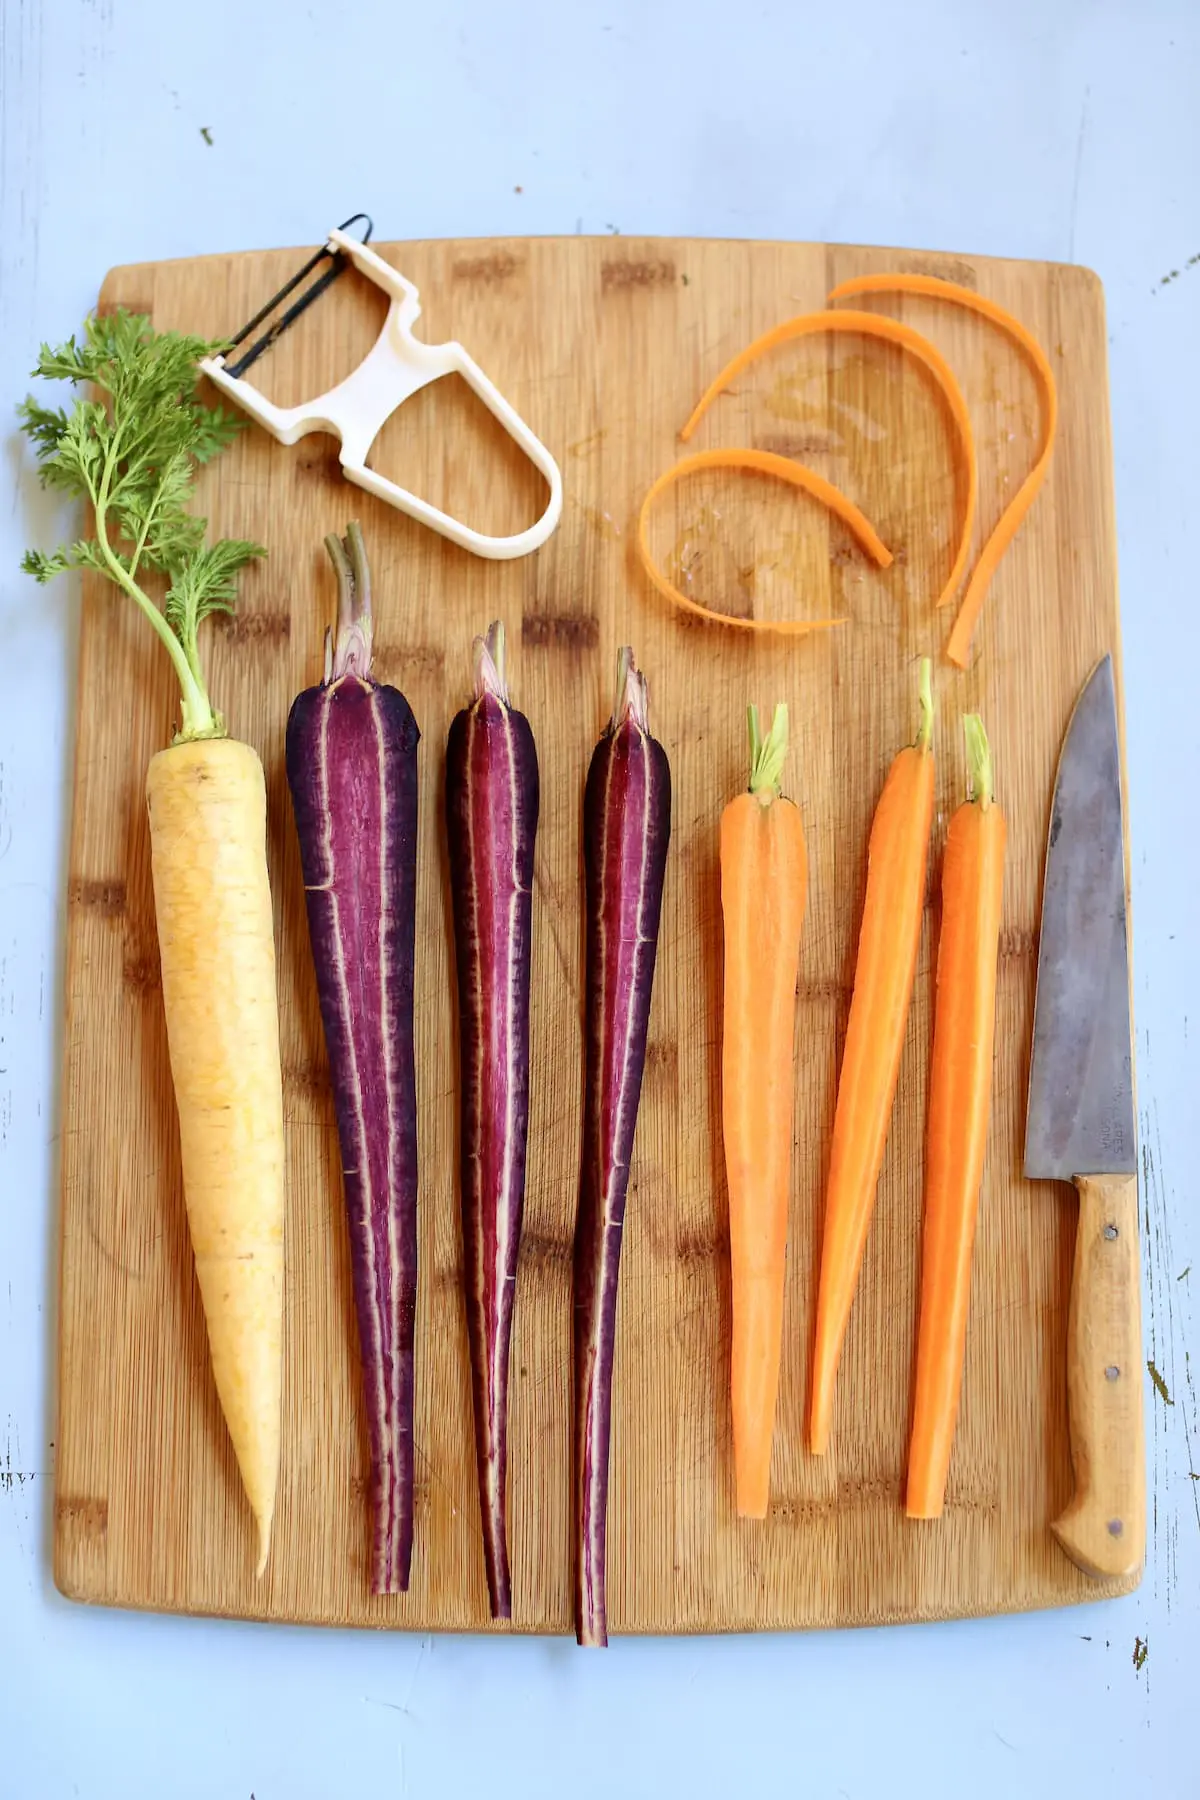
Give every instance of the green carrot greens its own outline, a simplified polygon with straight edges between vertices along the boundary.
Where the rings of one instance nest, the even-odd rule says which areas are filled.
[[[155,331],[148,317],[121,310],[87,320],[81,344],[73,336],[56,349],[43,345],[33,374],[95,391],[97,398],[79,396],[70,410],[48,408],[29,397],[20,409],[22,428],[34,447],[44,485],[92,503],[96,534],[48,552],[27,551],[21,566],[42,583],[68,570],[85,569],[105,575],[139,605],[171,657],[183,694],[180,740],[224,735],[223,719],[210,702],[197,642],[198,625],[209,613],[232,611],[238,570],[266,552],[261,546],[238,538],[205,543],[206,520],[188,511],[196,469],[230,444],[243,422],[222,409],[205,406],[196,396],[198,359],[224,347],[187,334]],[[161,608],[146,590],[147,574],[167,578]]]

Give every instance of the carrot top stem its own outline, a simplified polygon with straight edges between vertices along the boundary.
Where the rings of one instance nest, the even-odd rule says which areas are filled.
[[[919,667],[918,687],[920,713],[919,724],[914,747],[925,753],[930,749],[936,709],[932,691],[932,658],[922,657]]]
[[[985,813],[991,804],[994,796],[992,761],[990,748],[982,720],[978,713],[964,716],[963,725],[968,767],[968,791],[970,800],[979,804]]]
[[[503,622],[496,619],[489,627],[487,633],[474,639],[474,674],[476,700],[490,694],[502,702],[505,706],[509,705],[505,663],[505,632]]]
[[[351,674],[365,680],[369,677],[373,639],[370,572],[360,525],[354,520],[348,526],[345,540],[332,533],[326,535],[325,544],[337,575],[339,588],[336,644],[331,631],[326,632],[325,657],[325,683]]]
[[[748,709],[748,728],[750,751],[749,791],[765,802],[780,796],[782,769],[788,746],[788,708],[781,703],[776,706],[771,727],[765,739],[761,736],[757,706],[751,705]]]
[[[631,646],[622,646],[618,652],[615,694],[610,729],[614,731],[630,720],[643,731],[648,731],[648,685],[644,675],[637,669]]]
[[[206,541],[206,523],[189,509],[195,471],[230,443],[245,421],[205,405],[196,395],[198,360],[228,346],[175,332],[155,332],[148,316],[119,310],[86,320],[82,342],[73,337],[57,348],[43,345],[34,374],[46,380],[64,380],[82,390],[71,410],[48,408],[31,396],[21,407],[22,428],[32,443],[44,485],[92,504],[95,535],[49,552],[27,551],[21,566],[41,583],[69,570],[84,569],[107,577],[139,607],[169,656],[181,689],[181,725],[176,742],[225,736],[224,720],[209,696],[198,640],[199,625],[210,613],[233,611],[238,572],[265,549],[245,540]],[[166,579],[161,602],[146,587],[146,575]]]

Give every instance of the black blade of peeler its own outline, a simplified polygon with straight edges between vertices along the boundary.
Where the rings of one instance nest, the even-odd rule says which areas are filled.
[[[290,278],[230,340],[229,350],[235,349],[322,263],[327,261],[330,265],[270,327],[233,363],[224,360],[223,366],[231,378],[238,379],[266,351],[271,348],[305,310],[319,297],[347,266],[346,256],[327,242]],[[369,243],[373,228],[372,220],[364,213],[358,213],[345,220],[337,229],[344,232],[361,222],[366,223],[360,242]]]

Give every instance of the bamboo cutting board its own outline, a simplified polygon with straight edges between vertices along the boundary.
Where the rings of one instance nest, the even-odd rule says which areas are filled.
[[[149,755],[169,740],[177,707],[168,663],[131,607],[95,583],[85,584],[69,907],[55,1571],[68,1596],[124,1606],[400,1628],[483,1628],[487,1617],[470,1412],[456,1183],[456,1061],[441,788],[445,732],[469,690],[471,636],[497,616],[509,624],[511,690],[538,738],[544,798],[536,868],[530,1158],[513,1346],[509,1514],[516,1630],[570,1629],[570,1270],[580,1134],[580,812],[585,765],[608,712],[616,647],[634,644],[675,777],[674,829],[621,1279],[610,1513],[610,1622],[615,1631],[692,1632],[914,1620],[1058,1604],[1105,1594],[1070,1566],[1047,1529],[1070,1493],[1064,1338],[1076,1207],[1069,1190],[1020,1178],[1041,872],[1055,758],[1076,689],[1118,632],[1103,298],[1095,277],[1076,268],[847,248],[618,239],[416,243],[384,250],[422,290],[424,337],[461,339],[561,462],[567,495],[561,528],[535,557],[505,565],[477,561],[343,482],[330,439],[311,436],[289,451],[252,429],[204,477],[201,500],[217,531],[264,541],[271,557],[245,576],[237,619],[207,629],[213,697],[267,768],[289,1165],[283,1453],[273,1557],[256,1584],[251,1523],[214,1395],[186,1231],[158,971],[143,785]],[[796,642],[741,635],[678,617],[648,588],[632,549],[635,512],[697,396],[735,349],[857,272],[901,267],[950,276],[1010,306],[1047,347],[1061,386],[1062,424],[1048,482],[994,582],[966,675],[938,661],[938,809],[926,927],[891,1136],[841,1373],[831,1454],[815,1461],[802,1444],[823,1185],[873,806],[892,754],[914,729],[916,656],[941,646],[950,618],[931,609],[951,561],[963,492],[939,395],[903,353],[865,338],[809,339],[772,354],[712,409],[695,444],[759,445],[812,464],[856,499],[897,557],[881,575],[813,501],[758,478],[712,476],[677,487],[655,519],[657,550],[691,594],[730,611],[849,616],[845,627]],[[421,1183],[415,1561],[407,1598],[368,1597],[367,1467],[337,1143],[282,755],[290,699],[318,678],[335,594],[321,539],[360,517],[375,573],[377,672],[405,689],[423,730],[416,990]],[[719,810],[744,781],[746,702],[792,709],[787,789],[803,807],[812,872],[798,995],[794,1154],[783,1369],[767,1522],[735,1519],[727,1374],[730,1296],[719,1108],[721,937],[716,851]],[[943,1521],[914,1524],[900,1511],[917,1294],[923,1134],[942,836],[964,784],[960,716],[976,707],[987,721],[1009,833],[992,1124],[976,1252],[962,1407]],[[486,531],[514,531],[542,510],[540,482],[456,379],[425,391],[394,416],[375,447],[374,465]],[[1032,380],[1007,342],[982,320],[927,300],[872,301],[930,333],[961,377],[982,464],[978,545],[1031,462],[1039,424]],[[108,276],[102,299],[213,337],[234,330],[301,260],[276,252],[122,268]],[[349,273],[253,372],[282,404],[320,392],[356,364],[380,327],[383,296]]]

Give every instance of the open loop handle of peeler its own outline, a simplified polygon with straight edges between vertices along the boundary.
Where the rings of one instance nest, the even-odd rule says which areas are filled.
[[[275,406],[250,381],[228,374],[222,357],[202,359],[201,369],[224,394],[280,442],[290,446],[312,431],[326,431],[340,438],[340,466],[350,481],[478,556],[500,560],[520,557],[542,546],[555,528],[562,512],[562,477],[553,456],[458,342],[428,345],[411,335],[421,310],[418,289],[362,242],[338,229],[332,231],[327,242],[392,298],[382,331],[366,357],[346,378],[323,395],[288,409]],[[433,381],[454,372],[462,376],[548,482],[549,499],[541,518],[527,529],[511,536],[493,536],[477,531],[366,466],[370,448],[387,419],[410,396]]]

